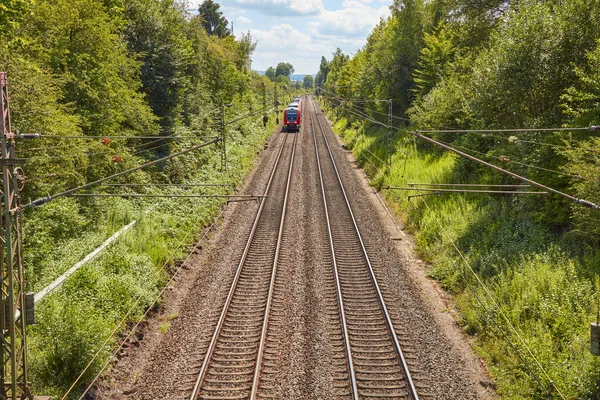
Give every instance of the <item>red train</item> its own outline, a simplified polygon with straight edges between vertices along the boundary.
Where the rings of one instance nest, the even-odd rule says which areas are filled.
[[[301,99],[296,96],[284,111],[283,130],[286,131],[299,131],[301,126]]]

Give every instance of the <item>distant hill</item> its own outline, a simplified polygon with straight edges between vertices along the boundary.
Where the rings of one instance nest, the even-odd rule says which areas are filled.
[[[293,74],[289,76],[291,81],[296,81],[303,82],[305,74]],[[261,75],[265,75],[265,71],[256,71],[257,73]],[[315,78],[316,74],[309,74],[314,78]]]

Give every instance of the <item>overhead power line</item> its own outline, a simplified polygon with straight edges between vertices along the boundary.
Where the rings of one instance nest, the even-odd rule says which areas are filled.
[[[547,191],[551,192],[583,206],[597,210],[600,209],[600,206],[590,201],[578,198],[557,190],[534,181],[501,168],[482,160],[435,140],[414,131],[414,136],[453,152],[461,156],[484,165],[497,171],[510,176],[516,179],[523,181]]]
[[[35,200],[26,204],[21,207],[22,209],[40,206],[59,197],[70,195],[80,190],[88,188],[109,180],[116,178],[155,164],[166,161],[179,156],[218,142],[223,139],[217,137],[217,138],[170,155],[158,159],[130,169],[109,176],[62,192]]]
[[[216,136],[144,136],[132,136],[120,135],[114,136],[106,135],[108,136],[90,135],[92,136],[84,135],[70,135],[66,136],[58,135],[50,135],[34,133],[27,133],[23,134],[19,134],[18,137],[22,139],[102,139],[106,138],[111,139],[143,139],[174,140],[203,139],[216,138]]]
[[[520,128],[498,129],[459,129],[437,130],[419,130],[416,132],[423,133],[484,133],[507,132],[517,133],[520,132],[532,132],[555,131],[600,131],[600,126],[590,126],[588,127],[570,127],[548,128]]]
[[[454,189],[432,188],[408,187],[392,187],[388,186],[381,189],[393,190],[416,191],[422,191],[438,193],[475,193],[498,194],[514,194],[521,195],[525,194],[530,195],[545,195],[549,192],[537,191],[515,191],[487,190],[482,190],[460,189]]]
[[[207,195],[197,194],[188,195],[184,194],[150,194],[130,193],[132,194],[124,193],[82,193],[78,194],[70,194],[67,196],[80,197],[116,197],[139,198],[143,197],[164,198],[240,198],[257,199],[267,197],[260,195],[229,195],[211,194]]]

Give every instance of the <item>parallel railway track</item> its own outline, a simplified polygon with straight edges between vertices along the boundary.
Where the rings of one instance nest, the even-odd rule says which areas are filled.
[[[267,197],[262,201],[226,300],[190,397],[191,400],[202,399],[240,399],[255,398],[265,344],[272,299],[284,225],[286,208],[297,140],[297,134],[293,135],[293,143],[287,142],[290,134],[286,134],[272,171],[264,193]],[[280,166],[281,160],[289,160],[287,169]]]
[[[238,267],[189,399],[249,399],[281,397],[275,389],[277,376],[276,363],[270,362],[281,355],[266,354],[271,361],[262,362],[269,342],[278,341],[272,336],[273,328],[286,322],[275,320],[279,312],[271,312],[282,245],[286,211],[298,135],[310,135],[314,146],[320,189],[315,194],[322,198],[323,205],[321,226],[327,233],[329,256],[333,284],[324,285],[333,340],[337,349],[331,363],[336,388],[343,389],[339,397],[356,399],[419,399],[418,395],[356,222],[314,102],[309,98],[305,98],[303,132],[294,135],[292,144],[287,140],[291,134],[285,136],[264,193],[267,197],[262,201]]]
[[[350,391],[353,399],[379,398],[419,399],[418,395],[379,286],[353,213],[315,105],[311,98],[313,113],[310,119],[320,180],[334,273],[344,346],[346,354]]]

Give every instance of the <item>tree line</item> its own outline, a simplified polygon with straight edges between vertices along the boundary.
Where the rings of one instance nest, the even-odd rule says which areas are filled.
[[[56,137],[84,135],[95,136],[164,136],[173,134],[177,129],[206,133],[218,128],[219,108],[221,104],[236,102],[244,104],[261,103],[259,87],[264,81],[270,89],[274,85],[250,70],[250,57],[256,46],[248,32],[233,37],[228,27],[228,22],[213,0],[205,0],[195,12],[187,11],[185,2],[176,0],[60,0],[54,1],[10,0],[3,2],[0,20],[0,69],[8,72],[13,130],[24,133],[42,133]],[[30,153],[29,148],[38,148],[40,143],[20,142],[17,151],[30,158],[26,173],[35,178],[59,172],[61,179],[39,179],[26,186],[26,198],[53,192],[104,176],[121,168],[109,162],[99,164],[98,153],[104,157],[112,153],[127,155],[132,144],[125,141],[114,142],[107,148],[91,141],[66,140],[44,142],[43,157],[38,153]]]
[[[497,0],[482,2],[459,0],[396,0],[391,7],[391,15],[376,26],[368,37],[366,45],[351,58],[338,49],[329,61],[323,56],[315,82],[317,86],[346,99],[392,99],[394,114],[408,122],[397,119],[397,125],[414,129],[476,129],[578,127],[600,124],[600,92],[598,67],[600,62],[600,32],[595,21],[600,17],[600,2],[579,0],[553,1],[528,0],[522,1]],[[596,176],[600,170],[599,160],[589,154],[589,149],[597,149],[600,142],[595,132],[576,133],[540,132],[529,134],[530,141],[546,142],[545,146],[516,147],[507,141],[501,142],[475,135],[444,136],[445,140],[488,155],[497,161],[500,155],[542,168],[557,170],[559,174],[524,166],[516,168],[517,172],[583,198],[597,199],[600,189],[597,180],[572,178],[579,176]],[[599,214],[553,198],[532,203],[532,211],[559,230],[569,226],[583,229],[593,241],[600,239]],[[385,104],[356,105],[361,110],[388,111]],[[486,170],[475,167],[477,174],[487,175]]]

